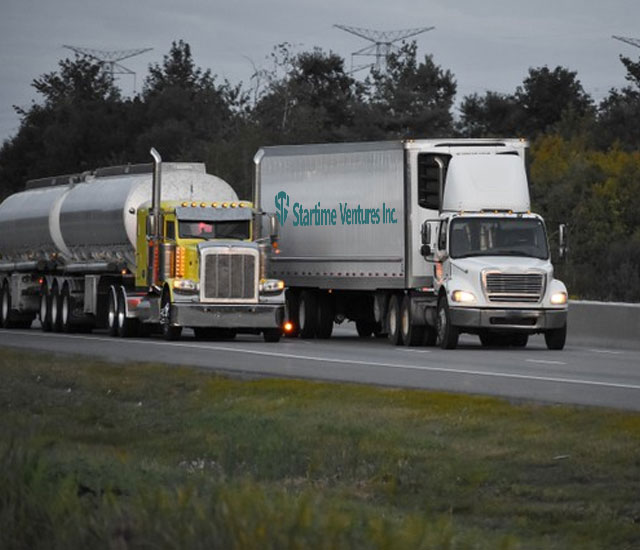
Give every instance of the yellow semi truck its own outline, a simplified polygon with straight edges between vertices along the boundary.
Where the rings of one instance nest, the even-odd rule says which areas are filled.
[[[239,332],[262,334],[266,342],[277,342],[281,336],[284,313],[284,282],[266,278],[267,264],[277,249],[278,225],[275,215],[259,211],[252,202],[242,201],[225,181],[207,173],[201,163],[163,163],[159,154],[152,148],[153,164],[112,167],[79,174],[28,181],[26,190],[8,197],[0,206],[0,328],[29,327],[37,316],[44,331],[85,331],[105,327],[111,335],[123,337],[161,332],[167,340],[179,339],[183,328],[192,328],[198,338],[232,338]]]

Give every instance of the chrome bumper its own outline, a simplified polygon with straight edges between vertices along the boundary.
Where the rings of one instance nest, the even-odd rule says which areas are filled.
[[[185,327],[211,327],[245,329],[264,329],[281,327],[284,320],[284,304],[256,304],[238,305],[188,304],[178,302],[173,304],[171,318],[172,324]]]
[[[567,323],[567,309],[561,310],[497,309],[462,308],[450,308],[451,324],[463,328],[479,328],[517,330],[525,332],[537,332],[548,329],[560,328]]]

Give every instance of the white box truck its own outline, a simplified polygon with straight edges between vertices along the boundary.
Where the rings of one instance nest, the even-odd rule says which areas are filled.
[[[360,337],[387,335],[392,344],[439,345],[446,349],[456,348],[460,332],[477,334],[484,346],[526,346],[530,334],[543,333],[549,349],[563,349],[567,323],[567,292],[564,284],[554,278],[544,220],[531,212],[525,165],[526,141],[517,139],[433,139],[425,140],[264,147],[254,156],[256,201],[264,209],[276,209],[280,224],[279,254],[272,260],[270,276],[284,280],[287,285],[287,315],[302,338],[329,338],[335,321],[354,320]]]

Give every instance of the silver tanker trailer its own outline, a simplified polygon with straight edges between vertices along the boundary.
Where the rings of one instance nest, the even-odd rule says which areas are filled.
[[[262,333],[266,342],[279,340],[284,312],[284,282],[265,278],[266,264],[277,238],[277,223],[274,215],[265,214],[239,198],[226,181],[206,173],[203,163],[162,163],[159,155],[152,148],[153,164],[105,168],[88,173],[29,181],[26,190],[8,197],[0,206],[0,328],[29,327],[37,316],[44,331],[72,331],[106,327],[113,336],[145,335],[157,327],[167,339],[178,339],[184,326],[193,328],[197,337],[233,337],[238,331]],[[261,239],[262,227],[268,223],[270,235]]]

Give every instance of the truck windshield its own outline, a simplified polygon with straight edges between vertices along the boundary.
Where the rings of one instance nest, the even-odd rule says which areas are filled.
[[[184,238],[211,239],[235,239],[242,240],[249,239],[250,235],[250,221],[179,221],[179,237]]]
[[[545,229],[541,221],[537,219],[491,218],[455,218],[450,225],[450,257],[455,258],[461,258],[473,256],[521,256],[548,259],[548,249]]]

